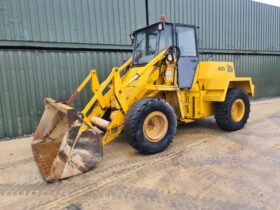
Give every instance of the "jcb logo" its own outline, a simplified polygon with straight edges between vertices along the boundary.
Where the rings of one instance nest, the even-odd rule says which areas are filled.
[[[228,66],[228,72],[233,72],[233,67],[229,65]]]

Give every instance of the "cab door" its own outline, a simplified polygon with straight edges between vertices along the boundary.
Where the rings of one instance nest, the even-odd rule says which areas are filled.
[[[196,30],[195,26],[191,26],[177,25],[176,29],[177,35],[177,46],[179,47],[180,51],[180,58],[178,62],[178,84],[180,88],[191,88],[195,74],[198,62],[198,53],[196,39]]]

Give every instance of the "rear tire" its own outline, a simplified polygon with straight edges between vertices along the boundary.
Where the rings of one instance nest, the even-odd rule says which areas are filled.
[[[250,108],[250,103],[249,98],[247,94],[244,90],[240,89],[229,89],[226,98],[224,102],[220,102],[215,104],[215,117],[217,125],[222,129],[228,131],[234,131],[242,129],[247,122],[248,118],[249,118]]]
[[[172,141],[177,129],[177,122],[175,113],[172,107],[167,103],[163,100],[158,98],[145,98],[138,101],[132,105],[127,113],[124,126],[124,133],[125,137],[130,145],[137,150],[142,153],[147,154],[152,154],[160,152],[167,148]]]

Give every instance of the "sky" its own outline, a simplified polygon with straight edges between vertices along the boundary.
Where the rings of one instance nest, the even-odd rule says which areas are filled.
[[[272,5],[280,7],[280,0],[251,0],[253,1],[263,3]]]

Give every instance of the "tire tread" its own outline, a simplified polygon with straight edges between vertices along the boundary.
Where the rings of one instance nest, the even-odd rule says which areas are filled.
[[[233,88],[228,90],[226,98],[224,102],[219,102],[215,104],[215,115],[214,115],[217,125],[222,129],[228,131],[234,131],[242,129],[247,122],[248,118],[249,118],[250,108],[250,104],[249,99],[247,94],[243,89]],[[234,100],[238,98],[238,97],[242,97],[245,103],[245,114],[243,119],[238,123],[233,122],[231,118],[231,106]]]
[[[126,115],[126,117],[124,127],[124,135],[126,139],[130,145],[141,153],[148,154],[153,154],[161,151],[165,149],[172,141],[174,135],[175,135],[177,127],[177,122],[175,113],[172,107],[162,99],[158,98],[143,98],[132,105],[128,111]],[[172,116],[172,120],[174,124],[169,131],[170,138],[171,140],[162,148],[155,149],[149,148],[143,146],[143,142],[136,140],[136,129],[137,131],[139,125],[138,124],[139,118],[143,112],[144,111],[148,110],[150,106],[154,106],[165,107],[165,110]]]

